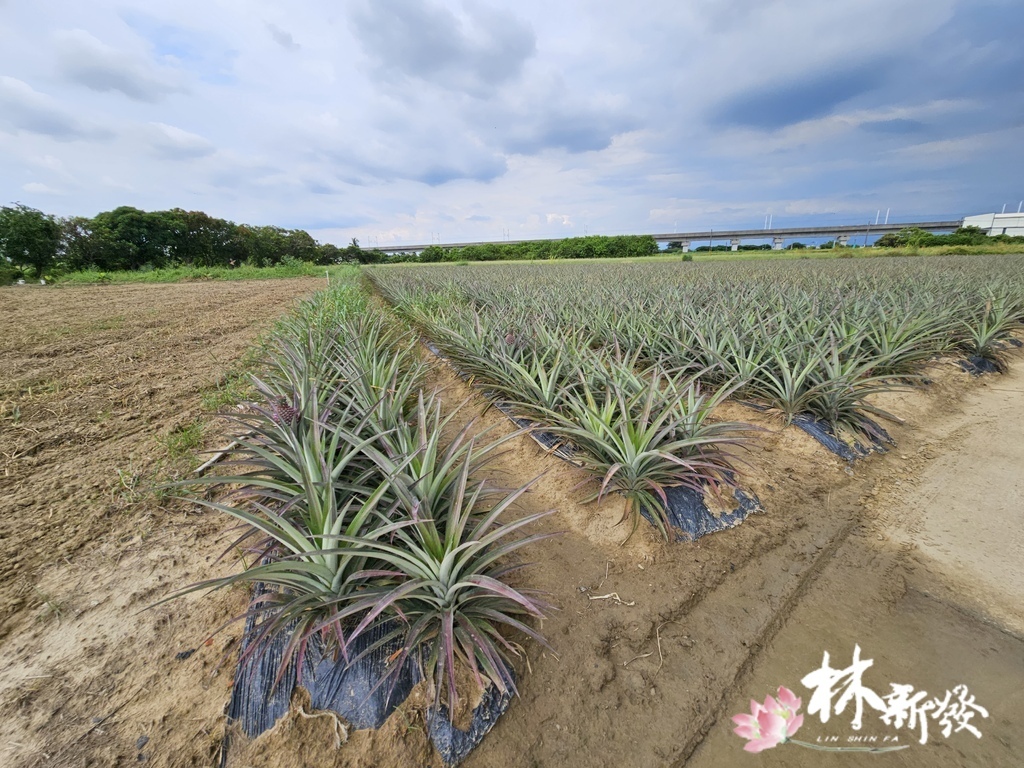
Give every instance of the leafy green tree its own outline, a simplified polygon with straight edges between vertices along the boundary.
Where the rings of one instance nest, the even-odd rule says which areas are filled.
[[[312,236],[305,231],[300,229],[283,230],[285,250],[282,258],[308,262],[316,262],[319,255],[318,245]]]
[[[444,260],[446,253],[444,249],[437,245],[431,245],[423,250],[420,254],[419,260],[424,263],[433,262],[440,262]]]
[[[935,236],[919,228],[908,228],[900,231],[898,235],[905,245],[912,247],[919,247],[933,244],[930,242]]]
[[[71,217],[61,220],[62,236],[61,234],[62,245],[59,258],[59,264],[64,271],[79,271],[99,268],[98,264],[102,258],[101,253],[103,246],[93,224],[93,220],[85,217]]]
[[[363,264],[372,264],[381,263],[384,259],[384,254],[378,250],[366,250],[360,247],[358,240],[353,237],[349,245],[344,250],[347,260],[357,262]]]
[[[279,262],[284,251],[284,241],[283,230],[270,226],[260,226],[240,225],[235,231],[236,248],[248,266],[261,267],[273,266]]]
[[[36,277],[42,277],[56,261],[61,241],[61,225],[54,217],[19,203],[12,206],[0,208],[0,259],[23,270],[31,268]]]
[[[210,216],[204,212],[173,209],[169,211],[156,212],[149,214],[155,239],[167,245],[167,255],[171,263],[200,266],[230,266],[231,262],[239,263],[246,255],[236,235],[237,226],[232,222]]]
[[[346,260],[344,252],[341,248],[331,243],[325,243],[318,246],[319,256],[318,254],[317,264],[336,264],[341,263]]]
[[[123,270],[136,270],[145,265],[159,268],[168,265],[170,252],[169,231],[161,213],[148,213],[130,206],[122,206],[111,211],[100,213],[92,221],[93,236],[97,238],[97,267],[106,271]]]
[[[959,227],[953,234],[947,236],[948,244],[961,245],[984,245],[989,239],[987,232],[976,226]]]

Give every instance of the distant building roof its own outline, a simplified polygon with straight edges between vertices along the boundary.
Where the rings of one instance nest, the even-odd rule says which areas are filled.
[[[1024,236],[1024,213],[992,213],[965,217],[962,226],[967,227],[972,226],[984,230],[990,236],[1004,234],[1014,236]]]

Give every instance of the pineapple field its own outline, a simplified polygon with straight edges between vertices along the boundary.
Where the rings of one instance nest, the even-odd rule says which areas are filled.
[[[729,717],[782,684],[792,687],[828,653],[845,664],[857,644],[870,659],[876,684],[912,679],[935,692],[965,683],[988,710],[979,730],[921,742],[901,730],[900,765],[1011,765],[1024,746],[1015,713],[1024,708],[1024,576],[1019,565],[1024,420],[1020,331],[1024,313],[1024,258],[1005,255],[742,263],[520,263],[373,267],[318,281],[5,289],[0,296],[11,329],[0,348],[5,368],[2,432],[6,578],[0,591],[0,708],[5,714],[0,750],[5,765],[556,766],[741,765],[746,758]],[[783,746],[759,756],[764,765],[837,765],[855,758]],[[808,716],[803,731],[845,738],[846,731]]]

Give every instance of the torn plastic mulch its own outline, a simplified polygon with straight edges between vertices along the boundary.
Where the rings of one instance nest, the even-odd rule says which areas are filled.
[[[851,438],[848,442],[837,435],[831,426],[827,422],[820,420],[809,414],[798,414],[792,418],[792,424],[811,436],[831,452],[847,461],[863,458],[873,453],[887,453],[886,445],[894,446],[895,442],[885,429],[870,419],[864,418],[877,436],[863,439]]]
[[[979,376],[986,373],[996,373],[1001,372],[999,367],[995,362],[980,356],[973,355],[962,360],[956,361],[962,370],[974,376]]]
[[[501,693],[495,686],[490,686],[484,691],[481,701],[474,710],[472,720],[468,731],[461,731],[450,722],[447,707],[443,706],[437,709],[431,707],[427,712],[427,728],[431,741],[441,756],[446,766],[458,765],[479,743],[508,707],[512,696],[511,690]]]
[[[751,514],[763,511],[758,498],[738,488],[731,489],[735,505],[731,511],[715,513],[708,507],[706,495],[693,488],[680,486],[664,488],[668,502],[666,509],[668,520],[675,534],[676,541],[694,541],[707,534],[735,527]],[[650,522],[654,522],[650,512],[646,509],[642,509],[642,515]]]
[[[246,652],[259,636],[259,624],[253,615],[246,620],[240,651],[245,660],[237,666],[227,714],[229,724],[237,723],[248,738],[254,738],[273,727],[288,711],[295,688],[300,685],[309,693],[311,707],[316,710],[333,712],[356,729],[377,729],[405,700],[423,677],[416,659],[409,657],[392,679],[382,682],[390,658],[402,645],[399,637],[358,658],[393,629],[393,624],[379,624],[358,637],[348,648],[350,664],[327,649],[318,634],[310,638],[303,662],[302,681],[298,682],[294,662],[289,664],[275,685],[288,638],[287,631],[260,641],[266,645],[245,656]],[[501,693],[490,686],[473,712],[469,731],[461,731],[449,721],[446,707],[429,706],[426,715],[429,735],[447,767],[458,765],[479,742],[509,705],[512,692]],[[222,749],[221,766],[226,765],[230,744],[226,734]],[[266,592],[260,584],[255,591],[256,596]]]
[[[999,362],[977,355],[971,355],[965,359],[957,361],[961,369],[973,376],[979,376],[986,373],[1005,373],[1005,368],[1001,367]],[[992,346],[999,350],[1005,350],[1009,347],[1022,348],[1024,342],[1014,337],[1009,337],[1002,340],[993,342]]]
[[[862,441],[852,437],[849,442],[837,435],[832,427],[826,422],[807,412],[793,416],[791,423],[812,437],[830,452],[849,462],[865,457],[873,453],[887,453],[886,445],[895,446],[895,442],[885,429],[867,417],[861,417],[869,428],[875,432],[876,437]],[[740,404],[760,412],[772,410],[769,406],[749,401],[739,401]]]

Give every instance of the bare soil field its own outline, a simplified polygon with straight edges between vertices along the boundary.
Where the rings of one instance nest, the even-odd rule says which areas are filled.
[[[220,551],[210,540],[222,522],[191,514],[185,505],[157,497],[151,489],[156,480],[173,478],[190,467],[187,456],[174,457],[177,441],[194,432],[203,395],[213,391],[259,333],[298,299],[323,286],[322,280],[300,279],[263,282],[0,289],[0,313],[5,321],[0,344],[0,405],[0,660],[0,765],[115,765],[151,751],[135,747],[143,736],[163,745],[162,764],[208,765],[218,745],[213,730],[222,709],[227,675],[209,677],[220,649],[202,647],[187,663],[174,657],[201,642],[232,610],[222,599],[139,613],[172,585],[199,579]]]
[[[1019,555],[1024,519],[1021,504],[1022,362],[1015,359],[1012,375],[972,381],[948,361],[936,365],[928,389],[891,397],[885,405],[907,420],[892,431],[900,447],[848,466],[801,432],[735,404],[724,415],[763,427],[747,455],[744,484],[760,496],[766,513],[693,544],[666,544],[644,527],[622,546],[621,501],[581,504],[583,473],[545,453],[528,437],[518,438],[495,466],[510,484],[544,475],[520,511],[557,510],[540,527],[564,534],[531,546],[523,578],[559,608],[542,628],[556,653],[532,644],[519,670],[521,693],[465,766],[607,766],[858,765],[875,760],[902,766],[1017,765],[1024,750],[1024,647]],[[224,571],[225,520],[147,491],[152,481],[187,471],[168,456],[169,439],[200,417],[200,397],[220,380],[261,328],[318,281],[3,290],[0,305],[9,322],[0,346],[3,386],[0,569],[0,764],[7,766],[217,765],[240,627],[206,637],[245,605],[242,592],[190,598],[142,611],[174,588]],[[855,642],[875,664],[867,678],[886,691],[890,680],[938,693],[963,682],[991,714],[979,723],[983,739],[962,731],[919,747],[909,730],[898,731],[909,749],[882,756],[830,755],[786,745],[755,755],[746,754],[729,718],[784,684],[808,700],[798,681],[830,651],[836,665],[848,665]],[[230,766],[439,766],[425,737],[423,696],[415,693],[379,732],[338,731],[336,722],[300,706],[256,741],[232,740]],[[434,376],[450,404],[470,398],[465,413],[498,434],[512,425],[440,366]],[[834,718],[827,728],[808,716],[799,737],[849,732],[849,718]],[[208,447],[223,443],[212,426],[205,434]]]

